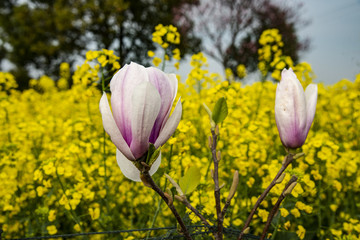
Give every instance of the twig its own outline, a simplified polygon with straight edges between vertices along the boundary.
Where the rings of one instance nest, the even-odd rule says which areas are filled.
[[[218,132],[218,125],[214,128],[216,129],[211,129],[212,138],[211,145],[211,150],[214,167],[213,178],[215,186],[214,193],[216,206],[217,218],[217,231],[215,234],[215,239],[220,240],[224,239],[223,238],[222,234],[223,230],[223,220],[221,208],[220,196],[220,192],[218,176],[218,164],[219,160],[217,156],[216,151]]]
[[[229,194],[226,201],[225,205],[221,213],[221,215],[224,221],[224,219],[225,215],[228,207],[229,207],[231,201],[235,194],[239,181],[239,175],[238,171],[235,171],[234,173],[233,180],[229,193]]]
[[[237,240],[241,240],[245,233],[244,231],[248,228],[253,217],[257,209],[261,203],[265,198],[272,188],[276,185],[277,181],[288,166],[293,160],[294,155],[291,153],[289,153],[285,158],[283,163],[279,171],[273,180],[270,184],[261,195],[255,204],[249,215],[241,232]]]
[[[157,193],[158,193],[168,206],[169,208],[172,212],[179,224],[186,239],[188,240],[192,240],[192,239],[184,223],[179,214],[175,208],[173,204],[173,202],[170,196],[167,197],[163,191],[159,188],[153,180],[148,171],[149,170],[144,170],[146,171],[143,171],[141,176],[144,184],[145,185],[151,188]]]
[[[230,201],[226,201],[226,202],[221,213],[221,215],[223,218],[223,220],[226,213],[228,207],[229,207],[231,200]]]
[[[293,184],[296,184],[297,179],[299,179],[295,176],[292,176],[292,177],[286,185],[283,191],[279,197],[276,203],[269,214],[267,221],[265,226],[261,237],[260,240],[264,240],[267,232],[269,228],[273,218],[278,210],[281,204],[281,203],[285,198],[291,191],[294,186]]]
[[[186,196],[177,196],[176,194],[175,198],[182,202],[183,204],[197,216],[200,218],[204,225],[210,226],[209,222],[205,219],[205,218],[197,209],[193,207],[187,199]]]

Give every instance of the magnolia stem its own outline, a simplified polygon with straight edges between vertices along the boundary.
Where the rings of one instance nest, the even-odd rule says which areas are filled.
[[[218,165],[219,161],[216,154],[217,138],[218,136],[214,129],[211,129],[212,139],[211,146],[212,160],[213,158],[214,167],[213,178],[215,186],[214,193],[215,201],[216,205],[217,219],[217,231],[215,234],[215,239],[220,240],[224,239],[223,238],[222,231],[223,233],[223,218],[221,208],[220,196],[220,192],[218,176]],[[218,129],[218,126],[216,126],[216,129]]]
[[[160,196],[165,202],[168,206],[169,208],[172,212],[179,224],[186,239],[188,240],[192,240],[192,238],[189,233],[184,223],[179,214],[175,208],[172,202],[166,197],[164,193],[156,184],[153,180],[148,171],[144,171],[142,174],[142,180],[144,184],[145,185],[153,189],[156,193],[160,195]]]
[[[289,153],[285,158],[283,163],[279,171],[273,180],[270,184],[260,196],[254,206],[249,215],[241,232],[237,240],[241,240],[245,233],[244,232],[249,226],[252,219],[257,209],[270,191],[276,184],[276,182],[288,166],[293,160],[293,156],[295,156],[291,153]]]
[[[62,182],[56,168],[56,171],[55,171],[57,179],[60,185],[64,195],[66,198],[68,206],[69,204],[70,211],[69,209],[70,214],[73,219],[79,226],[81,230],[81,232],[84,232],[83,227],[77,216],[72,207],[70,203],[69,197],[67,196],[65,188]],[[86,239],[87,239],[87,237],[83,237]]]
[[[190,210],[197,216],[200,218],[204,225],[210,226],[209,222],[205,219],[205,218],[197,209],[193,207],[187,199],[185,196],[183,199],[182,197],[180,201]]]
[[[292,176],[292,177],[286,185],[283,191],[279,197],[276,203],[269,214],[267,221],[265,226],[261,237],[260,240],[264,240],[267,232],[269,228],[273,218],[277,212],[281,204],[281,203],[285,198],[287,194],[285,194],[286,190],[292,185],[292,183],[296,182],[298,178],[296,176]]]
[[[231,198],[228,202],[227,200],[226,202],[221,213],[222,218],[224,219],[228,206],[229,207],[231,200]]]

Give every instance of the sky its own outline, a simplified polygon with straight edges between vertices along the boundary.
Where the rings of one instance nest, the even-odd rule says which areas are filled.
[[[300,61],[308,62],[311,65],[316,76],[315,82],[322,82],[326,84],[332,84],[344,78],[354,81],[355,77],[360,71],[360,0],[288,0],[287,4],[302,2],[304,7],[300,10],[301,19],[310,21],[310,24],[297,31],[300,38],[309,38],[311,42],[310,49],[306,52],[301,54]],[[182,79],[186,78],[191,69],[189,64],[190,59],[188,56],[187,60],[181,62],[179,72],[172,67],[164,69],[169,72],[174,72],[180,75]],[[208,56],[209,68],[210,72],[217,72],[223,75],[225,71],[220,64]],[[252,82],[251,76],[247,81]],[[12,66],[6,63],[5,66]]]
[[[311,49],[301,57],[301,61],[305,61],[310,63],[317,77],[316,82],[322,82],[330,84],[334,83],[344,78],[354,81],[355,77],[360,71],[360,0],[308,0],[304,2],[304,7],[303,11],[305,15],[311,22],[307,27],[299,31],[299,36],[308,36],[311,41]]]
[[[302,19],[310,21],[310,24],[301,29],[298,29],[298,36],[303,39],[308,37],[311,41],[309,50],[300,55],[300,62],[306,61],[311,65],[316,77],[313,82],[322,82],[326,84],[332,84],[344,78],[354,81],[355,77],[360,71],[360,0],[298,0],[295,2],[302,2],[304,7],[300,10],[302,14]],[[214,60],[208,58],[209,62],[209,70],[223,74],[223,68]],[[190,70],[189,62],[185,61],[180,66],[180,74],[184,79]]]

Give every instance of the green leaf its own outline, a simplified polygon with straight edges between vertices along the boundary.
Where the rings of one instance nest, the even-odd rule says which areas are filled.
[[[227,100],[223,97],[219,99],[218,100],[215,105],[212,113],[212,117],[213,121],[217,124],[221,123],[224,121],[228,114],[228,109],[226,101]]]
[[[180,179],[179,183],[180,187],[184,193],[185,195],[190,193],[196,189],[200,182],[200,169],[195,166],[191,166],[187,171],[184,176]]]
[[[146,163],[150,165],[152,164],[154,160],[153,161],[154,157],[156,161],[157,156],[153,156],[159,153],[156,153],[157,151],[154,145],[155,144],[149,143],[149,147],[146,160]]]
[[[203,106],[206,111],[208,114],[210,119],[210,123],[212,128],[215,128],[216,123],[213,121],[212,117],[212,113],[208,106],[204,103],[203,102]]]

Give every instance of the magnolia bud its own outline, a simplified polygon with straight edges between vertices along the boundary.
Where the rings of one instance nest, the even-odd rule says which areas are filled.
[[[217,151],[216,156],[218,163],[221,159],[221,151]]]
[[[239,182],[239,174],[237,170],[234,173],[233,180],[227,199],[228,202],[232,199],[236,192],[237,187]]]
[[[289,195],[292,191],[296,185],[298,183],[296,182],[292,182],[294,183],[290,183],[292,184],[285,190],[284,195],[285,196]]]
[[[283,144],[286,148],[293,149],[299,148],[304,144],[315,115],[317,99],[317,84],[309,84],[304,93],[304,89],[291,68],[289,70],[285,69],[282,72],[282,78],[276,89],[275,108],[275,118],[280,137]]]
[[[286,175],[286,174],[284,171],[276,181],[275,183],[278,184],[282,182]]]

